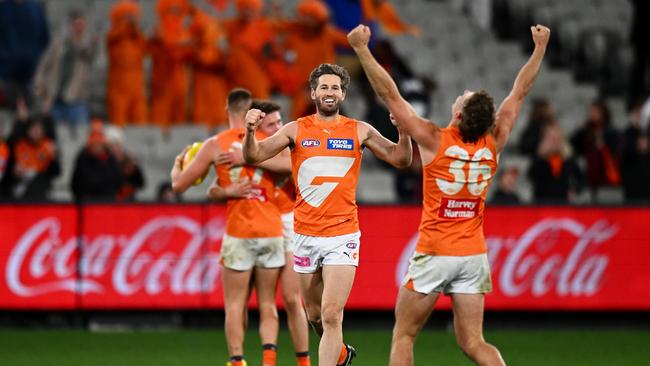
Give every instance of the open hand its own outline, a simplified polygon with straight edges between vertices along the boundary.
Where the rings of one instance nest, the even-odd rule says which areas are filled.
[[[243,153],[241,149],[235,149],[235,150],[227,152],[220,153],[217,157],[215,162],[217,165],[226,164],[232,166],[240,166],[244,165]]]
[[[225,188],[228,197],[237,198],[246,198],[251,194],[253,186],[249,178],[245,178],[240,180],[232,183],[231,185]]]

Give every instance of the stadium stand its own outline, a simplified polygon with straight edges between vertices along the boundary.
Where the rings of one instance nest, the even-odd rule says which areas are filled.
[[[612,95],[609,101],[614,126],[621,130],[626,123],[625,103],[621,94],[630,68],[631,50],[627,43],[628,27],[631,17],[631,5],[626,0],[596,1],[567,1],[493,0],[494,28],[487,33],[472,23],[470,18],[448,1],[413,0],[395,3],[402,17],[423,30],[421,37],[399,36],[390,38],[397,51],[416,74],[436,81],[437,88],[431,100],[432,105],[430,118],[440,124],[448,122],[450,106],[457,95],[465,89],[486,89],[499,101],[505,97],[519,68],[526,60],[530,43],[526,28],[533,23],[547,23],[553,31],[549,61],[543,68],[532,92],[532,96],[548,98],[556,110],[558,120],[568,137],[583,121],[589,103],[599,95]],[[137,157],[144,169],[147,185],[138,195],[138,200],[153,200],[158,183],[167,179],[173,158],[185,145],[208,136],[208,130],[189,124],[174,127],[166,138],[156,127],[127,127],[125,132],[127,149]],[[67,11],[79,7],[88,15],[90,30],[101,34],[100,52],[93,66],[93,84],[91,110],[96,116],[105,114],[105,87],[107,71],[107,57],[103,37],[109,26],[110,0],[63,0],[46,2],[53,35],[65,27]],[[359,201],[364,202],[395,202],[397,195],[386,187],[392,187],[393,175],[367,156],[359,190]],[[69,183],[75,154],[83,143],[83,131],[76,140],[64,128],[60,132],[63,174],[54,182],[53,199],[70,200]],[[526,159],[513,150],[530,106],[526,104],[513,134],[513,140],[503,157],[501,164],[518,166],[523,173],[528,163]],[[366,108],[357,85],[353,84],[346,102],[346,113],[357,118],[363,117]],[[142,0],[142,27],[149,34],[155,23],[155,0]],[[598,195],[600,202],[613,203],[622,201],[619,188],[608,188]],[[525,202],[530,202],[530,184],[522,173],[518,189]],[[190,190],[184,199],[203,199],[208,179],[201,188]],[[291,15],[297,1],[282,1],[285,15]],[[230,6],[220,17],[232,15],[235,10]],[[288,102],[286,97],[278,96],[278,100],[286,107]],[[589,197],[583,196],[577,202],[589,203]],[[198,4],[209,11],[215,12],[205,4]]]

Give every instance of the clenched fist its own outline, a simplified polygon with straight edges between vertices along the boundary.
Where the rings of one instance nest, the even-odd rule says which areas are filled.
[[[258,127],[262,120],[265,116],[265,113],[258,109],[250,109],[247,113],[245,117],[245,121],[246,127],[247,130],[252,132],[253,131]]]
[[[355,28],[348,33],[347,38],[348,36],[348,41],[352,48],[357,48],[366,47],[368,44],[371,36],[371,32],[370,28],[364,25],[360,24]]]
[[[545,47],[548,43],[550,35],[550,29],[540,24],[531,27],[532,36],[536,47]]]

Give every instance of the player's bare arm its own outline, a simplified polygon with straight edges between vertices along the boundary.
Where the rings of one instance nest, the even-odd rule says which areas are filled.
[[[529,59],[519,72],[516,78],[510,93],[503,101],[497,112],[494,133],[496,141],[496,147],[498,152],[502,151],[514,126],[525,97],[528,95],[539,72],[549,39],[550,35],[550,29],[541,25],[531,27],[532,38],[535,44],[534,50]]]
[[[357,55],[364,70],[375,92],[386,105],[391,113],[398,122],[399,127],[415,139],[420,146],[433,152],[437,151],[438,130],[439,128],[434,124],[418,115],[413,108],[400,94],[396,84],[391,77],[377,61],[371,53],[368,47],[368,43],[371,35],[371,31],[367,26],[359,25],[348,34],[348,40]]]
[[[232,184],[225,188],[219,185],[217,178],[212,182],[206,193],[207,198],[212,201],[217,202],[221,202],[229,199],[244,198],[248,196],[251,192],[252,184],[248,178],[244,176],[244,178],[234,182]]]
[[[202,145],[196,156],[192,161],[189,166],[185,167],[182,166],[184,156],[188,149],[187,148],[175,158],[174,165],[171,171],[172,190],[176,193],[183,193],[199,178],[209,169],[215,157],[219,155],[220,149],[216,137],[208,138]]]
[[[399,139],[397,143],[392,142],[379,133],[373,126],[365,122],[360,122],[358,126],[358,134],[362,144],[371,150],[379,159],[383,160],[397,168],[405,168],[411,165],[412,159],[412,146],[410,137],[402,128],[398,127]]]
[[[247,112],[246,119],[246,132],[243,143],[243,151],[244,159],[247,164],[258,164],[279,154],[288,147],[292,146],[295,137],[296,131],[295,121],[284,126],[273,135],[261,141],[257,141],[255,137],[255,132],[265,114],[261,111],[257,109],[252,109]]]
[[[290,149],[286,148],[275,156],[267,160],[261,162],[257,164],[257,166],[275,173],[284,174],[291,174],[291,164]]]
[[[256,166],[278,174],[290,174],[291,170],[290,149],[285,149],[277,155],[256,165]],[[220,154],[215,164],[227,164],[234,167],[245,165],[246,163],[243,156],[243,152],[240,148],[235,150]]]

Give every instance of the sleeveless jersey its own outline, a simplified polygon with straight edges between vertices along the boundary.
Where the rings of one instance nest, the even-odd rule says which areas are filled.
[[[216,165],[218,184],[224,188],[241,179],[248,177],[253,184],[253,192],[250,198],[228,199],[227,204],[227,211],[226,234],[240,238],[254,238],[277,237],[282,236],[282,224],[279,211],[275,203],[275,175],[261,168],[248,165],[230,168],[224,164]],[[245,132],[243,128],[227,130],[217,135],[217,139],[220,149],[225,152],[237,148],[241,148]],[[264,138],[259,132],[257,138]]]
[[[487,249],[483,231],[483,220],[486,193],[497,168],[497,156],[494,139],[491,134],[487,134],[474,143],[464,143],[459,129],[454,126],[440,130],[440,145],[435,159],[423,168],[423,188],[424,194],[422,218],[419,230],[419,238],[416,249],[417,252],[431,255],[452,256],[465,256],[485,253]]]
[[[335,122],[325,122],[315,114],[297,120],[297,129],[294,148],[291,153],[292,171],[296,189],[296,202],[294,212],[294,229],[297,234],[326,237],[350,234],[359,231],[356,200],[356,191],[362,154],[357,131],[358,121],[342,116]]]
[[[276,180],[276,198],[275,202],[281,214],[293,212],[296,199],[295,192],[295,186],[293,182],[293,177],[289,176],[279,176]]]

